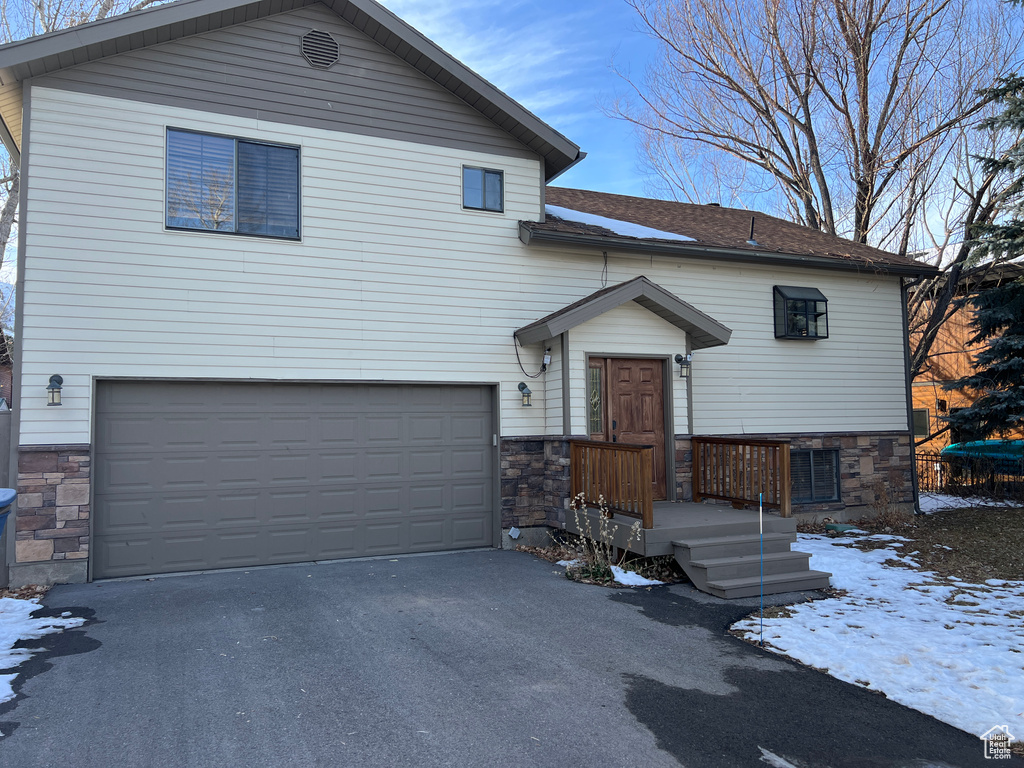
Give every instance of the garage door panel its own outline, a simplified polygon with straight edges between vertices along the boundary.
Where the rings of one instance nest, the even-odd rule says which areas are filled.
[[[263,416],[221,414],[217,418],[217,434],[212,436],[216,442],[210,448],[234,450],[251,449],[258,449],[261,444],[261,438],[265,429]]]
[[[408,475],[416,480],[444,477],[451,472],[446,470],[446,464],[445,459],[449,452],[441,449],[421,449],[408,452]]]
[[[472,546],[487,534],[489,523],[484,515],[478,514],[476,515],[457,518],[451,521],[452,530],[451,540],[456,547],[463,546]]]
[[[489,488],[487,484],[476,482],[466,482],[464,483],[453,483],[452,488],[452,508],[459,511],[478,510],[485,508],[489,492]]]
[[[401,445],[403,441],[403,418],[396,416],[367,416],[363,422],[363,443],[372,446],[381,445]]]
[[[339,559],[357,556],[361,553],[358,544],[357,525],[323,525],[319,527],[315,541],[318,548],[316,559],[322,560]]]
[[[325,446],[336,445],[345,446],[358,444],[359,418],[354,416],[337,416],[323,415],[318,419],[319,437],[320,445]]]
[[[446,519],[433,519],[412,521],[409,527],[410,547],[422,551],[429,551],[442,547],[446,537]]]
[[[425,485],[412,486],[409,490],[409,499],[408,509],[411,515],[443,513],[450,505],[447,501],[450,494],[446,493],[447,485],[440,484],[435,486]]]
[[[440,415],[413,415],[408,418],[407,427],[408,432],[407,437],[408,442],[414,444],[418,443],[430,445],[445,442],[447,437],[445,430],[446,420]]]
[[[491,432],[490,419],[482,416],[456,416],[451,419],[452,431],[452,443],[457,444],[468,443],[481,444]]]
[[[490,545],[493,525],[494,456],[491,438],[493,397],[489,388],[434,385],[295,385],[149,382],[100,382],[97,395],[94,575],[100,577],[252,565]]]
[[[402,524],[397,522],[368,523],[363,526],[364,538],[363,549],[367,555],[389,554],[408,548],[402,546],[401,536]]]

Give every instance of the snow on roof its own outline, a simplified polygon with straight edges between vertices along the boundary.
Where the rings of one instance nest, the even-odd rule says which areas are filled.
[[[629,222],[623,221],[552,205],[545,205],[545,214],[569,221],[601,227],[623,236],[641,239],[658,239],[695,242],[695,238],[675,233],[660,230]]]

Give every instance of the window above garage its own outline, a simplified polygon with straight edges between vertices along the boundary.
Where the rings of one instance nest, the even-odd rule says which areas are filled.
[[[812,287],[779,286],[775,285],[774,292],[775,338],[812,340],[828,338],[827,299],[820,291]]]
[[[170,229],[196,230],[299,240],[299,148],[177,129],[167,129],[166,185],[166,226]]]

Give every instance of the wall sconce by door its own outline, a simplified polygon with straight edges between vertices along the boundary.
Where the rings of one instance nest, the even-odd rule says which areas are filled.
[[[48,402],[47,403],[48,406],[62,406],[61,394],[63,379],[60,375],[54,374],[49,379],[49,383],[47,387]]]
[[[676,364],[680,366],[680,378],[685,378],[691,371],[692,354],[687,354],[685,357],[680,354],[676,354],[674,360]]]
[[[531,390],[527,386],[525,382],[521,382],[518,386],[519,391],[522,393],[522,406],[532,406],[531,398],[532,394]]]

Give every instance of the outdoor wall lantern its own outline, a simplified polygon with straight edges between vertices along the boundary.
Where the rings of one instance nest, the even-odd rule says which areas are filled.
[[[518,386],[519,391],[522,393],[522,406],[532,406],[531,398],[532,394],[531,390],[528,387],[525,382],[521,382]]]
[[[689,373],[691,368],[692,354],[687,354],[685,357],[681,354],[677,354],[674,359],[676,364],[680,366],[680,378],[685,378]]]
[[[49,383],[47,387],[48,401],[47,406],[61,406],[61,394],[63,379],[60,375],[54,374],[49,379]]]

